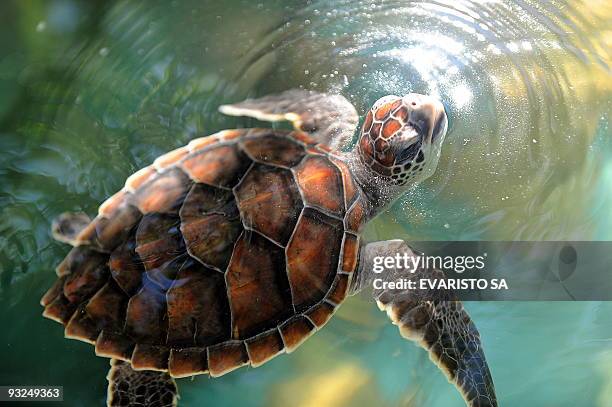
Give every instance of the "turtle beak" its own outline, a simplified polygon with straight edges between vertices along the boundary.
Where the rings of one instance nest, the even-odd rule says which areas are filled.
[[[424,143],[433,143],[446,132],[447,124],[447,116],[443,104],[438,100],[430,96],[415,93],[411,93],[403,97],[403,103],[409,108],[408,121],[409,125],[415,128]]]

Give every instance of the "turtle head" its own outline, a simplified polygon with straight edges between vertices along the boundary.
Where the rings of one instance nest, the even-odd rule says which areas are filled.
[[[369,169],[384,179],[388,179],[391,184],[398,186],[415,184],[429,177],[434,172],[437,165],[443,140],[446,133],[448,121],[444,107],[441,102],[430,96],[412,93],[402,97],[393,95],[384,97],[375,102],[365,118],[357,148],[360,159]]]

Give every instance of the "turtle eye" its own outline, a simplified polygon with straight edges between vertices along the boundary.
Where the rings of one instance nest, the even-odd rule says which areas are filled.
[[[415,129],[419,137],[425,137],[426,135],[426,133],[424,131],[423,125],[417,122],[411,121],[407,124]]]
[[[423,141],[419,140],[406,148],[399,152],[396,158],[396,162],[400,163],[404,163],[409,161],[413,161],[416,156],[421,149],[422,142]]]

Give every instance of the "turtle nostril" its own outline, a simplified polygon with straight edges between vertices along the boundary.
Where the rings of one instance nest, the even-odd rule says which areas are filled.
[[[414,101],[412,101],[411,104],[412,106],[416,106],[418,104]]]

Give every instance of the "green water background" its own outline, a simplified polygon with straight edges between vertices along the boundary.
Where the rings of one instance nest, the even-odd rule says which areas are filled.
[[[382,94],[416,91],[438,95],[447,105],[452,124],[437,173],[370,225],[369,238],[443,239],[612,240],[612,154],[609,123],[611,108],[610,50],[612,9],[607,2],[300,2],[296,1],[228,2],[194,2],[15,1],[2,2],[0,9],[0,384],[64,385],[65,406],[103,405],[108,361],[94,356],[91,345],[64,339],[59,325],[42,317],[38,300],[54,279],[53,269],[69,248],[50,239],[50,220],[66,210],[95,214],[98,204],[121,187],[125,178],[163,153],[195,138],[224,128],[251,126],[254,121],[223,117],[215,111],[219,104],[298,86],[344,93],[362,112]],[[402,339],[366,296],[351,298],[329,325],[292,355],[279,357],[260,369],[243,369],[217,379],[201,377],[179,381],[182,405],[317,406],[441,406],[462,405],[458,394],[420,349]],[[612,303],[515,303],[467,303],[481,333],[502,406],[612,406]]]

